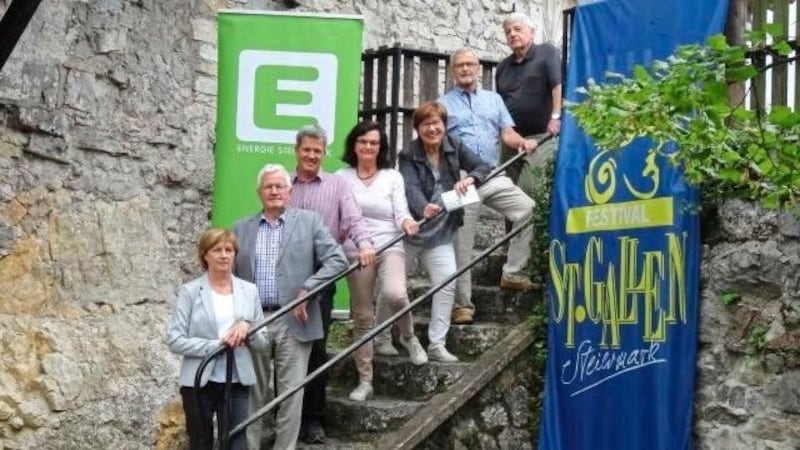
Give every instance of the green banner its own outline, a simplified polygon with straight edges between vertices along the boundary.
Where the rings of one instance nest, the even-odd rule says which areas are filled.
[[[363,21],[361,16],[221,10],[218,15],[218,97],[212,223],[216,226],[231,226],[236,220],[259,211],[260,203],[256,193],[257,172],[267,163],[281,163],[292,173],[296,165],[294,149],[296,131],[304,125],[318,124],[328,132],[328,155],[322,165],[327,172],[341,167],[345,135],[357,121],[359,94]],[[345,295],[337,296],[337,307],[347,307]],[[339,283],[338,292],[345,294],[344,283]]]

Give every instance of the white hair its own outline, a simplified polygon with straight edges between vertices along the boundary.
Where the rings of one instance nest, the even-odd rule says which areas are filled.
[[[527,15],[523,13],[519,12],[514,12],[509,14],[502,24],[503,28],[505,28],[509,25],[513,23],[520,23],[526,26],[532,30],[535,28],[533,20]]]
[[[267,174],[278,173],[283,176],[286,182],[287,187],[291,188],[292,184],[290,175],[283,165],[279,164],[266,164],[259,172],[257,178],[257,189],[260,188],[263,177],[267,175]]]
[[[475,51],[470,48],[464,47],[463,47],[454,51],[451,55],[449,59],[449,64],[452,66],[456,57],[457,57],[464,54],[469,54],[473,55],[476,59],[479,59],[478,56]]]

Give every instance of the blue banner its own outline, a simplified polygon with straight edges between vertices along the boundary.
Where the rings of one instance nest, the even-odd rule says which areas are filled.
[[[539,443],[541,450],[692,450],[692,424],[699,300],[699,241],[698,194],[684,182],[680,170],[671,166],[662,156],[649,152],[648,141],[637,139],[623,151],[599,151],[582,132],[572,117],[564,116],[550,220],[550,260],[548,354],[544,407]],[[608,0],[577,7],[572,33],[566,91],[568,100],[580,101],[575,88],[586,85],[589,78],[602,81],[607,71],[630,75],[635,64],[650,66],[654,59],[666,59],[680,44],[703,43],[708,36],[723,31],[728,1],[664,0]]]

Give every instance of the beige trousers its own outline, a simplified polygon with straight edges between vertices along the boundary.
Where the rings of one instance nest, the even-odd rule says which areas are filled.
[[[370,331],[375,325],[375,316],[380,324],[396,312],[409,304],[406,286],[405,256],[403,251],[398,249],[389,249],[378,255],[375,265],[357,270],[347,276],[351,297],[351,314],[354,324],[354,341]],[[370,341],[358,348],[353,354],[360,382],[372,382],[373,343]],[[408,311],[396,323],[402,337],[407,339],[414,335],[412,314]],[[391,326],[375,337],[376,343],[391,339]],[[376,279],[379,283],[379,291],[375,308],[373,308],[373,298]]]
[[[510,178],[501,174],[481,185],[477,190],[482,203],[469,205],[465,208],[464,223],[458,232],[454,243],[455,247],[457,264],[459,268],[465,266],[472,257],[476,225],[478,221],[481,205],[486,206],[504,215],[515,227],[526,221],[532,216],[535,205],[534,201],[519,188],[513,184]],[[502,269],[505,274],[519,275],[527,271],[527,266],[530,256],[532,232],[531,226],[510,240],[508,247],[507,260]],[[471,271],[467,270],[457,279],[455,301],[455,308],[466,308],[474,310],[474,306],[471,300],[472,289],[471,278]]]

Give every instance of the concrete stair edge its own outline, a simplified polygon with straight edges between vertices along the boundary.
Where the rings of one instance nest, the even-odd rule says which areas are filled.
[[[425,439],[454,414],[528,347],[533,343],[533,326],[526,321],[517,325],[494,347],[475,360],[458,381],[448,387],[447,391],[435,395],[407,421],[399,428],[385,434],[381,438],[381,448],[400,450],[411,450]]]

